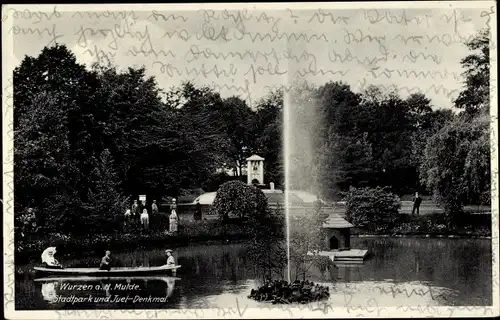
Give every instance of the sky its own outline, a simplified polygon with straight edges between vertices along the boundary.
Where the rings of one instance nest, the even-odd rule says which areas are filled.
[[[264,10],[248,5],[235,10],[223,5],[212,10],[195,8],[171,9],[165,6],[117,7],[53,6],[11,7],[2,11],[2,18],[13,41],[13,50],[9,57],[13,65],[18,65],[26,55],[37,56],[43,47],[57,42],[65,44],[77,57],[78,62],[89,66],[96,61],[110,61],[120,68],[144,66],[148,75],[155,77],[160,87],[166,90],[189,79],[198,85],[211,85],[224,97],[238,95],[253,105],[272,89],[298,82],[312,86],[321,85],[329,81],[341,81],[350,85],[353,91],[360,92],[370,85],[379,85],[383,91],[394,86],[403,97],[418,91],[427,94],[436,108],[449,108],[462,87],[460,60],[470,53],[464,42],[486,26],[491,3],[477,2],[474,8],[457,8],[458,2],[453,5],[441,5],[437,8],[421,7],[391,8],[373,7],[373,3],[364,3],[361,9],[348,9],[344,6],[318,9],[319,5],[300,8],[296,6]]]

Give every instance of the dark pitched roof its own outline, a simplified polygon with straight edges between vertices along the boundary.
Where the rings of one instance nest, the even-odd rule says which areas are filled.
[[[337,214],[335,213],[331,213],[324,223],[323,221],[322,228],[350,228],[354,227],[353,225],[346,220],[341,217]]]

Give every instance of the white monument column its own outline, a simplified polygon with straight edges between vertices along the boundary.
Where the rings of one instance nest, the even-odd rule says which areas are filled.
[[[250,185],[251,185],[251,180],[252,172],[251,161],[247,161],[247,184]]]
[[[257,155],[253,155],[245,160],[247,160],[247,182],[250,186],[252,184],[252,180],[255,179],[259,180],[259,184],[263,184],[264,182],[264,173],[263,162],[265,159]]]
[[[264,184],[264,172],[263,161],[259,161],[259,180],[260,184]]]

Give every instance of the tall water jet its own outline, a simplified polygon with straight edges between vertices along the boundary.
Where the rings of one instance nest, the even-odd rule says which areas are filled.
[[[289,204],[290,184],[290,150],[291,135],[290,112],[290,94],[284,89],[283,96],[283,133],[284,167],[284,190],[285,205],[284,207],[285,211],[286,227],[287,269],[287,279],[289,283],[291,280],[291,273],[290,250],[290,208]]]

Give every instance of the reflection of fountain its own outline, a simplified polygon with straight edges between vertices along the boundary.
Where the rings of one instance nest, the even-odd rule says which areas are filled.
[[[49,282],[47,283],[43,283],[41,288],[41,292],[44,299],[45,300],[51,302],[55,302],[56,298],[57,300],[57,295],[55,287],[56,283],[57,282]]]

